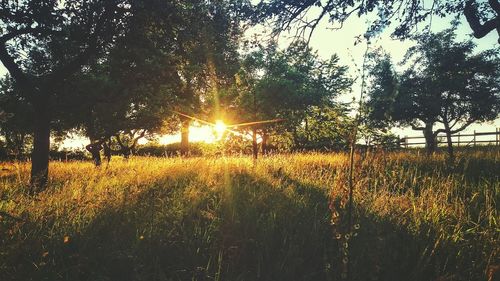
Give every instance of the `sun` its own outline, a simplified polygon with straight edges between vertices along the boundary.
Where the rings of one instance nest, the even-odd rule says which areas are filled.
[[[222,138],[223,135],[227,129],[227,125],[221,120],[216,120],[214,127],[214,129],[218,139]]]

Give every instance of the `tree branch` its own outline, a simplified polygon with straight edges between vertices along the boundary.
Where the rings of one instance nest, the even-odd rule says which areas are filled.
[[[147,129],[143,129],[141,133],[135,138],[134,139],[132,145],[129,147],[132,149],[136,147],[134,146],[136,146],[139,139],[145,136],[146,130]]]
[[[0,43],[4,44],[8,41],[11,40],[20,35],[28,34],[32,32],[33,29],[31,28],[24,28],[22,29],[16,30],[9,33],[3,34],[5,35],[0,36]]]
[[[500,2],[497,0],[488,0],[488,2],[492,9],[500,16]]]
[[[478,38],[482,38],[490,32],[496,28],[500,33],[500,14],[482,24],[481,25],[480,20],[478,14],[477,7],[474,0],[467,0],[464,10],[464,14],[466,18],[469,25],[473,31],[474,37]],[[500,5],[497,0],[489,0],[491,6],[498,12],[496,9],[498,9]],[[500,37],[499,40],[500,43]]]
[[[50,81],[49,84],[51,84],[60,80],[68,75],[78,71],[79,68],[87,62],[92,55],[96,53],[99,47],[98,44],[98,39],[105,31],[103,26],[106,19],[115,11],[117,7],[112,4],[112,2],[106,6],[104,11],[99,18],[95,24],[96,30],[89,35],[86,48],[71,61],[57,70],[55,70],[49,75],[48,80]]]
[[[122,141],[118,133],[116,136],[115,134],[115,137],[118,143],[122,149],[126,147],[125,146]]]
[[[0,59],[9,72],[12,77],[20,84],[24,86],[28,85],[30,82],[28,75],[24,73],[20,67],[16,63],[13,57],[9,53],[7,49],[7,42],[21,35],[32,34],[36,33],[43,34],[49,34],[57,32],[55,31],[40,27],[32,28],[28,27],[15,30],[0,36]]]
[[[20,84],[23,85],[27,85],[28,83],[28,78],[27,76],[22,70],[15,62],[14,58],[10,55],[5,44],[5,43],[0,45],[0,60],[7,69],[12,77]]]
[[[436,130],[433,134],[434,138],[435,137],[439,134],[442,133],[446,133],[446,130],[444,129],[440,129]]]
[[[411,125],[412,130],[421,130],[421,131],[425,130],[425,127],[417,127],[416,125],[412,124]]]
[[[459,132],[465,129],[470,125],[476,121],[474,119],[470,119],[466,122],[460,127],[454,130],[450,130],[451,134],[454,134]]]
[[[301,14],[307,9],[314,4],[316,0],[308,0],[300,5],[296,5],[293,10],[287,10],[287,12],[291,15],[289,15],[287,20],[284,21],[281,25],[281,30],[285,30],[289,28],[292,23],[297,20],[300,15]]]
[[[106,138],[101,138],[94,142],[92,142],[85,147],[89,152],[93,152],[91,151],[98,146],[102,145],[106,140]]]
[[[310,25],[310,32],[307,40],[307,44],[309,44],[310,40],[315,29],[319,23],[325,15],[327,12],[326,6],[319,16],[313,21],[312,25]],[[329,4],[331,1],[328,2],[328,3]]]

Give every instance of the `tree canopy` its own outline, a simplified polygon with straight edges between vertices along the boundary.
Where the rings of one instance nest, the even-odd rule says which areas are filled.
[[[435,139],[438,133],[446,133],[451,156],[452,152],[451,135],[460,132],[473,123],[496,119],[500,111],[499,80],[500,63],[498,50],[488,50],[481,52],[475,52],[475,45],[472,41],[456,42],[453,28],[436,34],[417,35],[417,45],[409,50],[405,62],[410,66],[402,73],[397,73],[392,65],[389,56],[382,56],[372,71],[372,84],[369,94],[369,118],[376,124],[391,122],[402,125],[410,126],[414,129],[423,131],[430,151],[435,147]],[[433,128],[438,122],[443,127],[435,130]]]
[[[238,95],[236,99],[237,104],[237,121],[244,122],[254,120],[283,119],[283,122],[272,125],[253,126],[254,134],[257,129],[263,137],[263,144],[265,148],[267,136],[272,129],[278,130],[282,133],[287,132],[291,133],[297,146],[299,139],[297,130],[303,123],[314,106],[321,107],[335,104],[334,98],[349,89],[352,82],[347,73],[347,68],[339,64],[339,58],[335,55],[328,60],[323,60],[303,42],[296,42],[285,50],[281,51],[274,45],[262,47],[246,56],[242,64],[242,68],[238,74],[237,87]]]

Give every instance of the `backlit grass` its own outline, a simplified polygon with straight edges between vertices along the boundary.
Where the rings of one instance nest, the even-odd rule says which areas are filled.
[[[340,280],[347,269],[353,280],[435,280],[440,277],[455,280],[486,280],[489,270],[500,264],[499,247],[499,150],[462,152],[453,168],[446,168],[444,155],[427,158],[415,153],[373,153],[358,155],[355,177],[356,187],[355,197],[354,232],[345,231],[346,217],[345,200],[347,192],[347,154],[300,154],[271,156],[260,159],[255,163],[248,157],[169,159],[151,158],[113,159],[109,167],[95,168],[88,162],[51,162],[50,189],[33,197],[25,195],[29,178],[29,165],[25,163],[4,163],[0,184],[0,280]],[[343,259],[346,246],[349,253],[348,262]]]

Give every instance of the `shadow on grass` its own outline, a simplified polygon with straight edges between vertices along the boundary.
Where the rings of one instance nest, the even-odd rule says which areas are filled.
[[[476,280],[487,280],[486,274],[488,266],[498,264],[500,260],[494,241],[486,245],[480,240],[476,240],[473,233],[463,239],[455,241],[442,236],[436,226],[422,223],[417,230],[375,213],[363,206],[355,203],[355,211],[356,223],[361,227],[354,232],[355,237],[351,238],[348,243],[350,280],[374,280],[395,281],[406,280],[410,281],[433,280],[447,281]],[[333,269],[331,274],[332,280],[341,280],[341,266],[342,260],[340,243],[330,242],[331,247],[329,256]],[[284,173],[280,170],[275,170],[273,175],[289,185],[294,185],[305,190],[319,190],[323,187],[306,184],[301,180]],[[447,224],[439,227],[447,228]]]
[[[448,281],[473,280],[486,280],[485,272],[489,262],[495,263],[494,259],[488,261],[493,250],[480,241],[472,239],[459,242],[442,237],[434,226],[426,225],[421,225],[419,231],[410,229],[406,226],[395,223],[389,219],[370,212],[357,205],[358,221],[361,226],[356,237],[350,242],[350,249],[352,257],[351,265],[353,280],[434,280]]]
[[[120,202],[115,202],[101,211],[77,231],[62,234],[50,224],[29,221],[16,226],[12,223],[2,223],[2,234],[10,234],[1,239],[0,270],[1,280],[262,280],[326,280],[325,265],[330,235],[327,197],[316,190],[274,185],[268,181],[245,172],[230,174],[222,184],[207,186],[194,174],[182,182],[160,179],[154,184]]]

